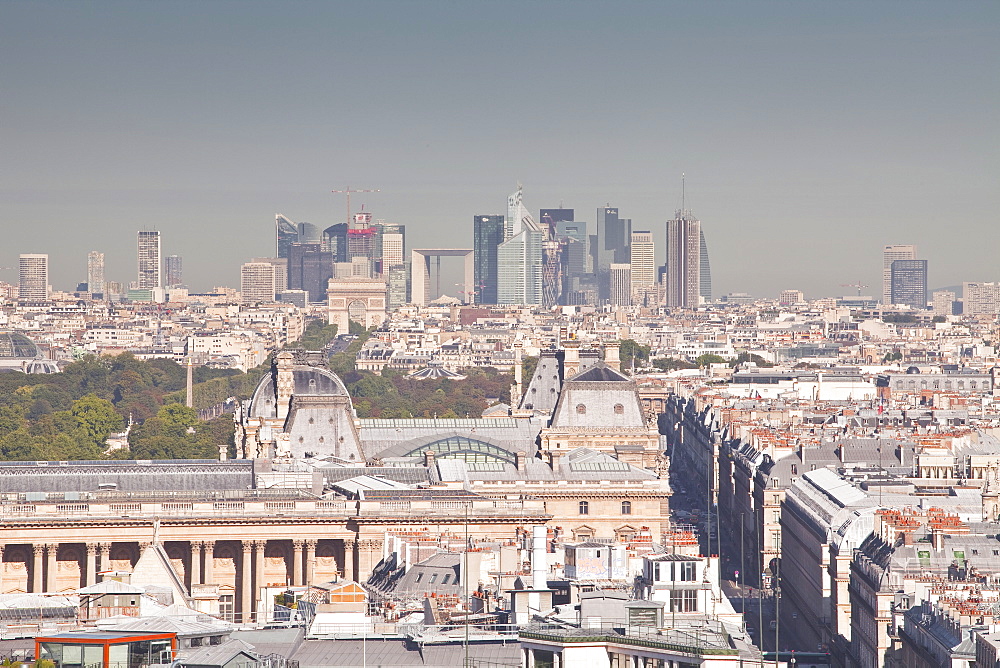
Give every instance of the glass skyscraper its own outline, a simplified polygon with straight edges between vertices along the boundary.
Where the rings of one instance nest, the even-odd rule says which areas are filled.
[[[137,288],[142,289],[152,289],[162,287],[162,278],[160,236],[159,231],[139,231],[137,247],[138,263],[138,273]]]
[[[474,266],[475,304],[497,304],[498,272],[498,249],[504,238],[505,217],[501,215],[476,215],[474,219]]]

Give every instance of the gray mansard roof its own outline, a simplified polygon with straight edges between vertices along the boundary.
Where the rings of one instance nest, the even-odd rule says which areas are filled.
[[[585,370],[565,382],[552,418],[551,429],[567,428],[646,428],[645,416],[634,380],[604,364],[600,363]]]

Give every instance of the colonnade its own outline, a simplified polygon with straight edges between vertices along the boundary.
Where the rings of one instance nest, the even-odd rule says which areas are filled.
[[[238,539],[165,541],[161,545],[190,592],[199,585],[219,585],[231,596],[232,611],[238,615],[245,615],[255,610],[255,600],[261,587],[290,585],[301,586],[332,579],[339,574],[348,579],[366,579],[382,556],[382,540],[310,539]],[[132,569],[150,542],[120,541],[90,543],[50,542],[0,544],[0,592],[68,592],[97,583],[99,572]]]

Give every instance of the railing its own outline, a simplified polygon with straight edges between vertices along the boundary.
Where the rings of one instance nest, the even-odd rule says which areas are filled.
[[[691,627],[693,628],[662,629],[642,626],[608,625],[603,624],[587,627],[570,627],[553,624],[539,624],[528,626],[520,631],[520,639],[537,640],[560,643],[587,643],[602,642],[663,649],[683,654],[704,655],[734,655],[739,653],[737,649],[730,647],[727,634],[721,629]]]

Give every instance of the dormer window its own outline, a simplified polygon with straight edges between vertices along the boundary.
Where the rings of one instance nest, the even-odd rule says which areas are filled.
[[[621,404],[615,404],[613,409],[615,414],[619,414],[620,415],[624,413],[624,406]]]

